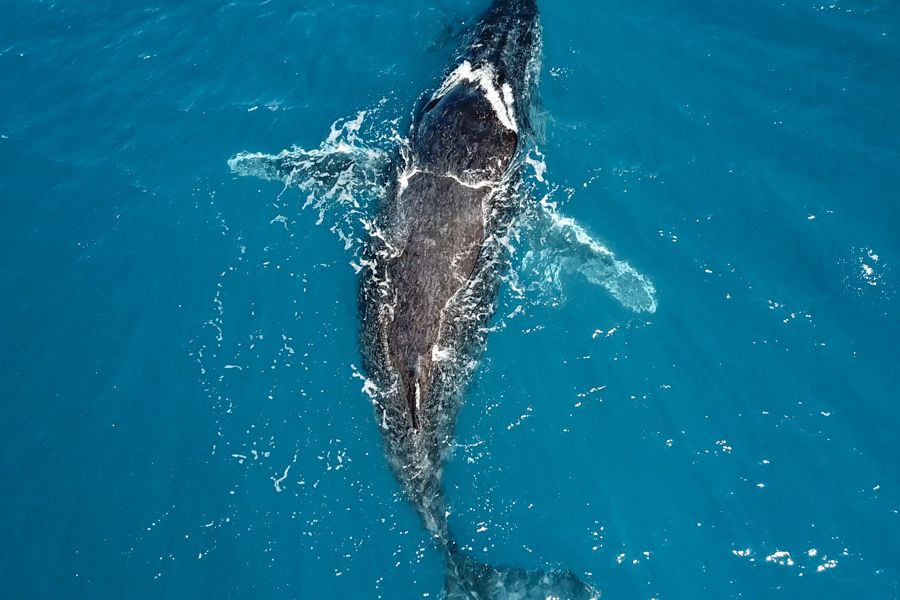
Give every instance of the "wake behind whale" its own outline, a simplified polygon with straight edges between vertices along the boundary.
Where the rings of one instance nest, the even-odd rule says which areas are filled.
[[[228,161],[234,171],[296,184],[314,194],[338,194],[353,172],[369,182],[388,169],[377,217],[366,225],[368,238],[359,259],[361,340],[368,385],[393,473],[446,559],[445,597],[453,599],[528,598],[599,598],[599,592],[569,571],[499,567],[482,564],[461,552],[450,532],[441,481],[463,392],[482,350],[502,277],[508,266],[511,250],[510,237],[526,203],[522,173],[531,126],[530,111],[540,55],[541,32],[535,0],[496,0],[472,32],[439,86],[423,96],[414,111],[408,139],[394,162],[388,153],[361,151],[351,144],[337,144],[342,131],[336,128],[320,150],[287,152],[277,155],[241,154]],[[656,310],[654,289],[643,277],[590,238],[584,230],[543,204],[547,236],[572,246],[574,267],[635,310]]]

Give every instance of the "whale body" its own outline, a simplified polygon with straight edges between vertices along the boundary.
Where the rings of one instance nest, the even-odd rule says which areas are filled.
[[[483,347],[486,327],[493,312],[499,283],[508,259],[505,239],[516,213],[523,141],[530,131],[529,112],[540,56],[541,32],[535,0],[497,0],[478,23],[437,89],[423,95],[413,114],[408,146],[402,153],[391,188],[381,204],[362,263],[359,303],[365,369],[376,390],[373,399],[391,467],[407,496],[445,556],[447,567],[446,598],[598,598],[598,592],[569,572],[490,567],[461,554],[450,533],[440,483],[464,389]]]
[[[399,151],[365,145],[358,135],[367,111],[333,124],[328,138],[316,149],[291,148],[275,154],[240,152],[227,161],[233,173],[277,180],[308,193],[304,206],[318,208],[320,224],[327,208],[347,209],[333,229],[349,249],[362,240],[364,247],[355,266],[360,273],[358,301],[361,326],[361,346],[367,381],[364,387],[372,399],[390,465],[402,489],[446,560],[445,598],[451,600],[526,599],[596,599],[600,592],[569,571],[484,565],[463,553],[451,535],[441,482],[465,388],[483,350],[501,279],[509,265],[511,229],[517,221],[536,233],[526,257],[538,257],[542,281],[553,280],[558,272],[578,272],[635,313],[657,311],[655,288],[649,280],[547,202],[531,203],[522,167],[536,162],[528,153],[535,143],[530,109],[539,71],[541,32],[536,0],[496,0],[471,30],[437,86],[422,95],[414,109],[407,139],[395,134],[387,138]],[[362,211],[359,201],[376,194],[379,208],[374,220]],[[353,223],[362,223],[368,233],[363,240],[354,233]],[[543,169],[534,168],[537,180],[543,182]]]

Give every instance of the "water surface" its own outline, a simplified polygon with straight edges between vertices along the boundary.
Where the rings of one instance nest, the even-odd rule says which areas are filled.
[[[238,152],[318,147],[335,121],[365,111],[374,132],[404,131],[417,95],[438,82],[463,28],[488,2],[332,2],[132,3],[12,0],[0,25],[0,219],[3,245],[0,364],[3,383],[0,584],[10,598],[436,598],[441,590],[443,565],[384,464],[379,433],[357,372],[356,278],[346,246],[297,190],[232,174],[225,161]],[[654,282],[658,311],[636,314],[581,277],[564,275],[521,296],[506,285],[487,352],[461,412],[457,448],[446,473],[453,534],[478,557],[491,563],[569,567],[602,588],[605,598],[896,598],[900,573],[897,304],[900,11],[894,2],[858,2],[654,2],[543,2],[544,54],[540,91],[546,187],[559,209]]]

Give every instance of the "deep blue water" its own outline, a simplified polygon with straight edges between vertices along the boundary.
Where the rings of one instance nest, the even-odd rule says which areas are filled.
[[[437,84],[462,31],[487,1],[140,3],[10,0],[0,21],[0,309],[0,468],[0,589],[7,598],[437,598],[444,566],[385,465],[377,425],[358,378],[356,287],[351,255],[295,189],[232,174],[225,161],[237,152],[319,146],[334,121],[368,109],[370,125],[406,132],[409,111],[422,91]],[[900,578],[900,437],[897,266],[900,255],[900,5],[890,1],[804,2],[573,2],[541,2],[544,42],[540,111],[545,131],[540,147],[559,208],[653,282],[660,303],[655,314],[635,314],[580,277],[563,274],[541,298],[517,297],[506,285],[485,356],[460,414],[457,449],[446,471],[452,530],[471,553],[491,563],[572,568],[612,598],[897,598]]]

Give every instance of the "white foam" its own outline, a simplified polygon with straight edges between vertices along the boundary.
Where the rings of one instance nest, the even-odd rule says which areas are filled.
[[[447,173],[441,176],[451,178],[461,185],[473,189],[477,189],[492,188],[498,186],[503,180],[488,180],[464,181],[458,176],[452,173]]]
[[[830,559],[817,566],[817,572],[823,572],[829,569],[833,569],[838,565],[837,561],[833,559]]]
[[[276,493],[279,493],[283,491],[282,484],[288,476],[289,472],[292,465],[290,464],[285,467],[282,475],[279,477],[270,477],[273,482]]]
[[[765,561],[783,566],[794,566],[794,562],[789,551],[776,550],[775,552],[765,557]]]
[[[357,135],[364,121],[367,111],[359,111],[354,119],[342,121],[336,121],[332,123],[330,133],[325,142],[327,144],[336,144],[341,137],[352,143],[358,140]]]
[[[432,347],[432,362],[439,362],[449,360],[453,358],[454,354],[452,348],[448,347],[441,347],[436,344]]]
[[[400,174],[398,178],[399,188],[399,194],[402,194],[408,188],[410,179],[418,173],[419,173],[419,169],[413,166],[407,168],[402,172]]]
[[[361,391],[367,395],[374,403],[376,399],[379,390],[375,382],[368,378],[358,371],[355,365],[351,365],[353,372],[352,377],[359,379],[363,382],[363,385]]]
[[[536,152],[537,158],[533,158],[530,151],[525,157],[525,162],[533,168],[535,174],[535,178],[540,182],[544,184],[545,180],[544,175],[547,169],[547,166],[544,160],[544,155],[537,151]]]

